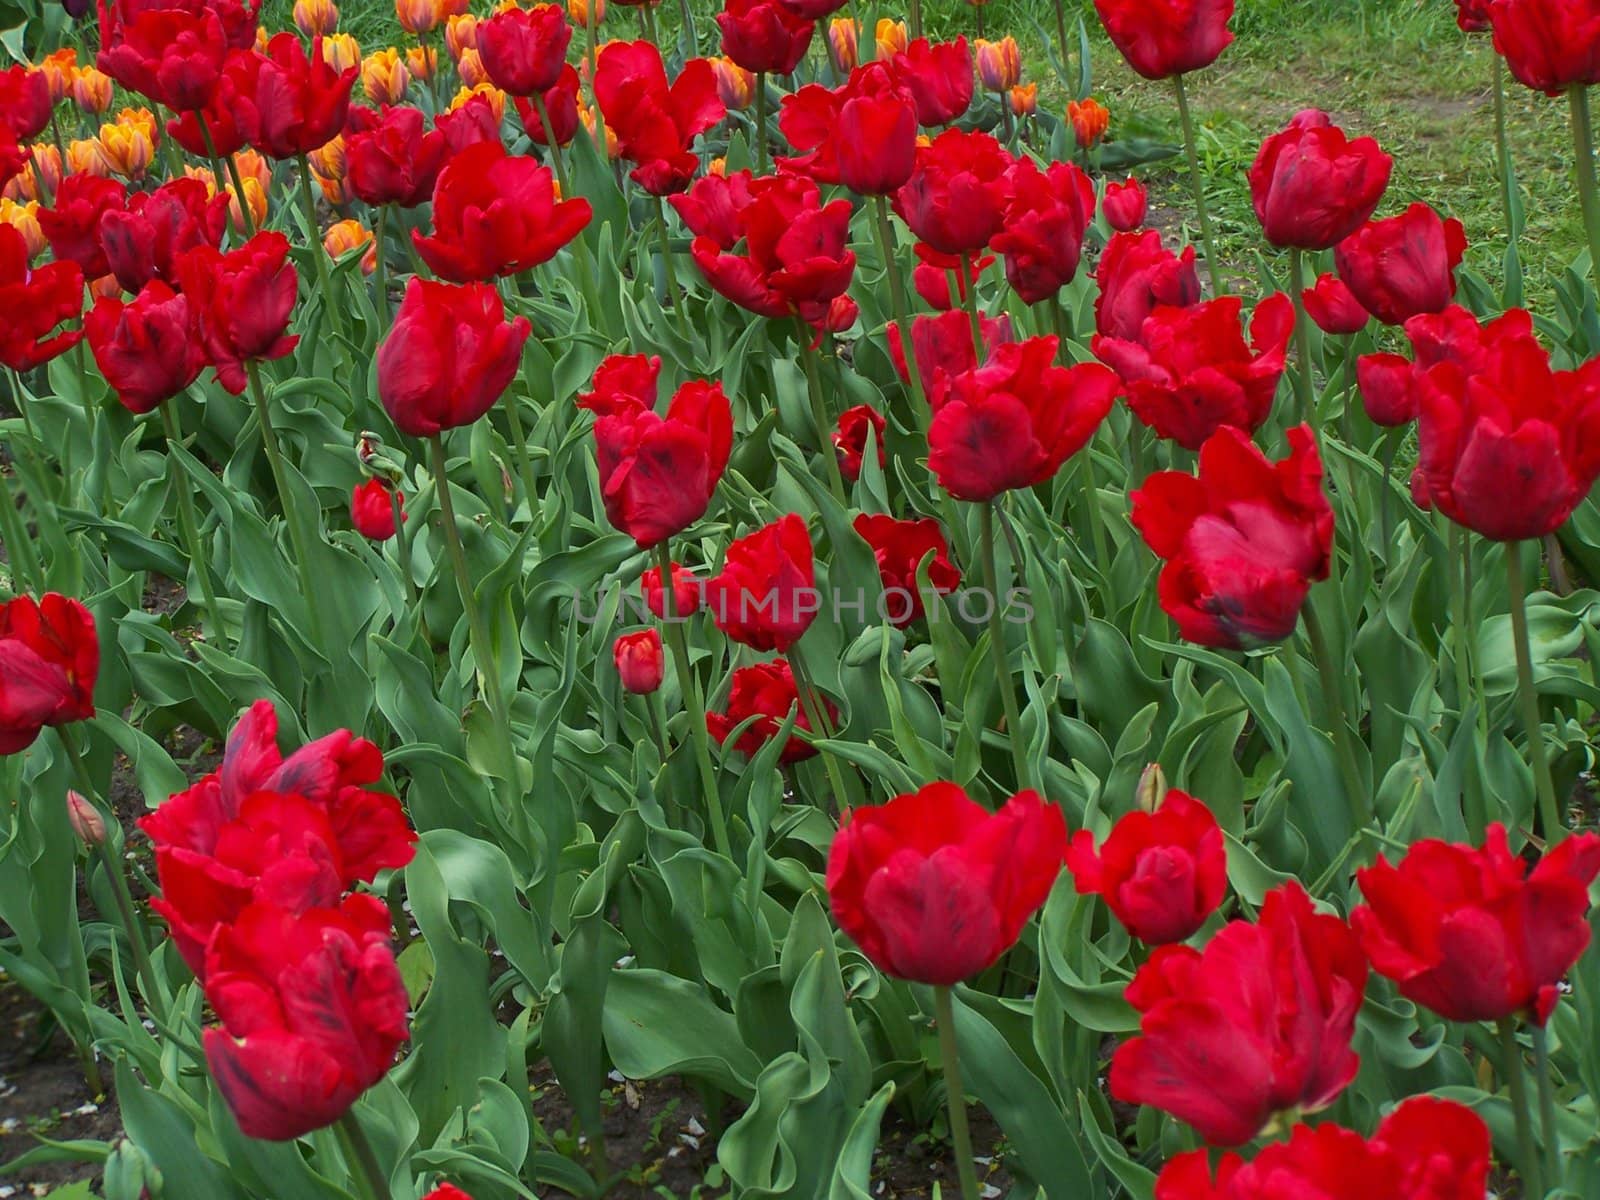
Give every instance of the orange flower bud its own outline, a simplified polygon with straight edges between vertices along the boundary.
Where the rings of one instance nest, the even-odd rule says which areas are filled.
[[[359,45],[355,38],[349,34],[335,33],[323,38],[321,43],[323,58],[328,64],[341,73],[352,68],[359,68],[361,61],[361,53]]]
[[[453,59],[459,62],[463,53],[468,50],[477,50],[477,18],[469,13],[450,17],[446,24],[445,41]]]
[[[756,81],[754,73],[742,68],[730,58],[722,57],[712,60],[719,96],[727,109],[741,111],[748,108],[754,101]]]
[[[270,164],[259,152],[249,149],[239,151],[234,157],[236,165],[241,175],[248,179],[253,178],[264,192],[270,190],[272,177],[272,169]]]
[[[0,197],[0,223],[8,224],[22,233],[30,261],[42,253],[48,244],[37,219],[38,203],[33,201],[19,203],[8,198]]]
[[[245,200],[254,223],[255,228],[260,229],[265,223],[268,212],[268,202],[267,193],[257,178],[246,175],[242,180]],[[230,203],[230,220],[236,233],[243,235],[246,231],[238,196],[230,185],[228,192]]]
[[[891,58],[904,52],[908,44],[908,32],[905,23],[888,18],[879,18],[875,30],[876,55],[881,59]]]
[[[395,0],[395,10],[397,19],[402,28],[409,33],[416,35],[426,34],[434,29],[440,20],[440,14],[435,0]]]
[[[1078,146],[1086,150],[1099,143],[1109,129],[1110,113],[1106,108],[1094,99],[1090,98],[1083,101],[1069,101],[1067,108],[1068,119],[1073,127]]]
[[[406,49],[406,65],[408,72],[413,79],[426,82],[432,78],[437,61],[437,54],[433,47],[417,46]]]
[[[113,96],[113,83],[110,77],[91,66],[85,66],[78,71],[72,83],[72,95],[81,110],[91,115],[100,115],[109,109]]]
[[[597,139],[598,135],[597,123],[594,111],[584,98],[580,95],[579,109],[580,119],[592,141]],[[619,156],[620,146],[617,138],[611,127],[608,125],[604,127],[606,156],[608,160],[614,160]]]
[[[590,20],[590,4],[594,6],[594,22],[597,26],[604,19],[606,8],[605,0],[567,0],[567,8],[570,20],[577,28],[587,28]]]
[[[108,170],[134,182],[143,178],[154,156],[155,144],[152,134],[154,127],[153,117],[149,123],[121,119],[127,114],[125,110],[116,123],[102,125],[98,140],[98,148]]]
[[[464,86],[453,97],[448,107],[450,111],[454,111],[476,95],[480,93],[489,99],[496,120],[503,120],[505,104],[505,94],[491,84],[485,82],[472,86]]]
[[[460,80],[465,87],[472,88],[488,83],[488,77],[477,49],[468,48],[463,50],[457,64]]]
[[[400,103],[403,99],[410,80],[410,75],[398,50],[392,47],[370,54],[363,60],[361,76],[362,87],[368,99],[377,105],[391,105]]]
[[[981,38],[977,39],[975,56],[978,75],[986,91],[1006,92],[1020,83],[1021,65],[1020,51],[1014,38],[1009,35],[994,43]]]
[[[66,173],[109,176],[113,170],[104,145],[98,138],[75,139],[67,145]],[[58,181],[51,184],[51,195],[57,185]],[[50,182],[50,176],[47,168],[45,181]],[[112,129],[116,127],[109,125],[101,128]]]
[[[107,828],[103,817],[96,807],[77,791],[69,789],[66,794],[66,801],[70,826],[75,834],[86,846],[93,847],[104,845],[107,839]]]
[[[376,267],[376,250],[373,232],[354,219],[344,219],[332,225],[324,236],[323,245],[329,256],[336,260],[361,247],[367,247],[367,252],[361,260],[361,270],[369,275]]]
[[[855,69],[859,60],[859,49],[858,45],[860,26],[858,22],[851,18],[835,18],[829,23],[827,31],[828,42],[835,65],[842,71],[846,73]]]
[[[340,12],[332,0],[295,0],[292,12],[292,19],[297,28],[307,37],[324,36],[332,34],[337,27]]]
[[[1008,99],[1012,112],[1019,117],[1031,117],[1036,113],[1038,102],[1038,85],[1032,82],[1014,87],[1008,92]]]
[[[75,48],[68,47],[57,51],[47,56],[38,68],[45,76],[52,103],[58,103],[71,93],[78,71]]]
[[[707,168],[707,173],[711,175],[722,177],[726,175],[727,167],[726,158],[720,156],[711,160]]]
[[[254,48],[259,53],[265,54],[268,48],[270,37],[264,24],[258,24],[256,30]]]

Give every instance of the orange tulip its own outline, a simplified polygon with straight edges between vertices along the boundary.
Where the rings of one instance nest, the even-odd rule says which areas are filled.
[[[711,60],[715,74],[719,96],[727,109],[739,111],[746,109],[754,102],[756,82],[755,75],[741,67],[728,57],[720,57]]]
[[[1022,69],[1020,51],[1014,37],[1007,36],[994,43],[981,38],[977,39],[975,55],[977,72],[985,90],[993,92],[1006,92],[1019,84]]]
[[[397,19],[402,28],[411,34],[418,35],[426,34],[434,29],[441,19],[435,0],[395,0],[395,10]]]
[[[22,234],[30,261],[42,253],[48,244],[37,219],[38,203],[34,201],[20,203],[0,196],[0,223],[11,225]]]
[[[851,18],[835,18],[829,24],[827,30],[828,43],[835,63],[845,73],[855,69],[859,60],[859,49],[858,44],[860,27],[858,22]]]
[[[377,105],[392,105],[402,102],[410,80],[410,75],[399,51],[392,47],[369,54],[363,61],[361,76],[362,87],[368,99]]]
[[[321,44],[324,61],[341,73],[354,67],[359,68],[361,61],[361,53],[359,45],[354,37],[348,34],[336,33],[323,38]]]
[[[337,27],[340,12],[332,0],[295,0],[292,12],[292,19],[297,28],[307,37],[324,36],[332,34]]]
[[[68,47],[57,51],[46,57],[38,68],[45,76],[52,103],[58,103],[71,93],[78,71],[75,48]]]
[[[110,77],[91,66],[85,66],[77,71],[71,87],[73,97],[80,109],[91,115],[98,115],[107,111],[113,99],[113,83]]]
[[[591,1],[594,5],[594,21],[597,26],[604,19],[606,8],[605,0],[567,0],[567,8],[570,20],[577,28],[587,28],[590,20],[589,12]]]
[[[1019,117],[1030,117],[1036,113],[1038,102],[1038,87],[1035,82],[1013,87],[1008,94],[1009,104],[1012,112]]]
[[[361,268],[364,274],[371,274],[376,265],[376,250],[373,232],[354,219],[345,219],[333,224],[324,236],[323,245],[330,257],[336,260],[361,247],[368,247],[361,260]]]
[[[875,30],[875,39],[877,55],[880,59],[888,59],[906,51],[908,43],[908,32],[905,23],[888,18],[879,18]]]
[[[446,24],[445,41],[453,59],[459,62],[464,51],[477,49],[477,18],[469,13],[450,17]]]
[[[1094,99],[1090,98],[1083,101],[1069,101],[1067,108],[1068,119],[1073,127],[1078,146],[1086,150],[1099,143],[1109,129],[1110,113],[1106,108]]]

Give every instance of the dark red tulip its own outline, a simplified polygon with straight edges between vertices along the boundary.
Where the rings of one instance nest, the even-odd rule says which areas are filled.
[[[51,359],[81,341],[82,331],[57,332],[62,323],[79,317],[84,301],[84,281],[81,269],[72,261],[53,262],[32,269],[26,238],[16,227],[0,221],[0,363],[16,371],[27,371]]]
[[[1312,431],[1303,425],[1288,430],[1289,458],[1273,464],[1240,429],[1224,426],[1200,448],[1198,477],[1179,471],[1157,472],[1132,494],[1132,522],[1158,557],[1167,560],[1157,583],[1159,601],[1186,640],[1213,647],[1241,649],[1282,640],[1292,634],[1312,582],[1328,578],[1335,516],[1322,489],[1322,466]]]
[[[597,418],[620,412],[654,408],[658,397],[658,385],[661,363],[659,356],[638,355],[611,355],[602,361],[594,374],[591,391],[578,394],[577,405],[594,413]]]
[[[1368,416],[1378,425],[1398,427],[1417,419],[1422,380],[1429,368],[1448,361],[1458,363],[1469,376],[1486,367],[1500,341],[1532,336],[1532,327],[1527,312],[1513,309],[1483,326],[1469,311],[1454,303],[1438,313],[1421,315],[1406,322],[1404,329],[1412,345],[1415,361],[1390,353],[1364,355],[1357,361],[1357,381]]]
[[[718,627],[729,638],[757,650],[786,653],[810,625],[819,611],[820,599],[816,590],[812,541],[804,519],[793,512],[729,544],[721,573],[706,582],[706,603]]]
[[[1115,231],[1132,232],[1144,224],[1148,207],[1148,195],[1146,189],[1133,176],[1122,182],[1112,182],[1107,185],[1102,203],[1102,209],[1108,225]]]
[[[860,195],[892,195],[909,180],[916,164],[917,122],[915,104],[906,90],[890,86],[872,93],[862,88],[842,101],[833,138],[839,181]],[[864,80],[879,79],[883,76],[869,71],[861,74]]]
[[[1325,333],[1332,335],[1349,335],[1362,331],[1373,317],[1346,284],[1336,274],[1322,274],[1313,286],[1302,291],[1301,301],[1307,315]]]
[[[98,236],[110,270],[124,292],[137,293],[146,283],[158,279],[170,285],[177,283],[174,265],[179,255],[200,245],[219,246],[228,221],[229,198],[224,192],[209,197],[207,185],[202,180],[184,177],[169,180],[152,193],[136,192],[130,195],[125,209],[107,208],[100,218]]]
[[[1233,42],[1233,35],[1228,26],[1234,11],[1235,0],[1095,0],[1095,8],[1112,42],[1134,70],[1147,79],[1162,79],[1208,67]]]
[[[178,112],[200,110],[210,104],[223,72],[228,46],[220,17],[216,12],[203,6],[196,9],[160,8],[146,10],[119,28],[116,38],[103,46],[96,58],[97,68],[127,88]]]
[[[57,260],[69,260],[78,264],[86,279],[92,280],[108,273],[110,269],[100,235],[102,216],[123,209],[127,201],[127,190],[120,181],[107,177],[77,172],[62,179],[55,193],[53,206],[38,210],[38,222]]]
[[[247,360],[273,360],[290,354],[299,339],[286,333],[297,295],[298,275],[288,259],[289,244],[282,233],[265,230],[226,255],[205,244],[180,255],[174,266],[181,288],[189,300],[210,360],[223,387],[237,394],[245,390]]]
[[[593,89],[607,129],[617,134],[619,154],[636,165],[630,177],[648,192],[662,197],[685,189],[700,163],[691,148],[696,137],[723,119],[726,109],[718,95],[715,74],[708,60],[694,59],[685,64],[678,78],[669,85],[659,50],[649,41],[612,42],[600,53]]]
[[[49,126],[53,106],[47,78],[43,71],[26,65],[14,65],[0,72],[0,126],[9,131],[13,141],[25,142],[37,137]]]
[[[451,1184],[443,1184],[426,1195],[422,1200],[472,1200],[471,1196]]]
[[[29,151],[18,145],[8,128],[0,123],[0,190],[4,189],[14,179],[21,175],[30,162]]]
[[[934,519],[901,520],[885,515],[863,513],[856,517],[852,527],[873,550],[884,592],[882,612],[896,627],[905,628],[925,616],[925,598],[918,584],[917,573],[926,559],[928,582],[933,593],[955,592],[961,581],[961,574],[948,558],[949,548],[939,523]]]
[[[232,50],[227,55],[221,75],[208,103],[197,110],[183,111],[165,124],[168,135],[186,151],[200,158],[210,158],[213,146],[218,157],[235,154],[253,141],[258,124],[254,102],[262,57],[252,50]]]
[[[390,204],[410,209],[430,200],[449,152],[444,134],[438,130],[425,131],[423,113],[411,107],[392,107],[385,109],[379,121],[370,128],[348,135],[345,148],[346,179],[353,196],[372,206]]]
[[[1512,75],[1524,85],[1554,96],[1571,87],[1587,87],[1600,82],[1600,9],[1588,0],[1487,0],[1488,15],[1492,25],[1494,50],[1503,56]]]
[[[147,413],[193,384],[208,362],[187,297],[176,293],[162,280],[152,280],[127,304],[113,297],[101,297],[84,320],[85,334],[96,363],[124,407],[134,413]]]
[[[765,744],[777,736],[783,723],[792,711],[796,712],[794,730],[815,733],[799,700],[796,682],[787,661],[778,659],[738,669],[733,672],[725,712],[707,712],[706,721],[709,732],[725,749],[735,729],[754,718],[731,748],[753,758]],[[790,735],[785,742],[777,760],[785,765],[815,756],[818,750],[804,740]],[[836,715],[832,703],[825,700],[831,719]]]
[[[353,487],[350,508],[352,527],[363,537],[371,541],[382,542],[394,537],[398,531],[396,521],[394,500],[397,490],[384,479],[370,478]],[[402,501],[400,508],[400,521],[408,519]]]
[[[778,0],[781,4],[797,16],[807,20],[817,20],[827,17],[845,7],[849,0]]]
[[[1031,158],[1022,158],[1010,169],[1005,189],[1009,196],[1000,230],[989,240],[991,248],[1004,256],[1007,279],[1023,302],[1034,304],[1054,297],[1077,276],[1085,232],[1093,221],[1095,201],[1093,184],[1087,174],[1071,163],[1057,161],[1041,172]]]
[[[490,82],[507,94],[522,97],[540,95],[556,85],[566,64],[566,52],[573,33],[563,8],[553,4],[540,4],[530,9],[504,8],[478,21],[475,28],[477,52]]]
[[[0,756],[17,753],[31,745],[44,727],[91,719],[95,713],[93,694],[99,670],[99,645],[93,618],[80,602],[51,591],[37,601],[23,594],[0,606]]]
[[[520,315],[507,322],[499,292],[487,284],[451,285],[412,277],[387,338],[379,346],[375,362],[380,400],[401,433],[427,438],[447,429],[470,425],[491,409],[515,376],[532,324]]]
[[[1099,291],[1096,303],[1096,327],[1102,336],[1136,341],[1145,322],[1157,305],[1186,306],[1198,303],[1201,294],[1193,246],[1186,246],[1178,256],[1165,248],[1158,230],[1147,230],[1142,233],[1114,233],[1101,256],[1096,275]]]
[[[671,575],[674,607],[672,616],[682,619],[695,614],[701,606],[705,583],[691,571],[674,562],[671,566]],[[649,568],[641,574],[641,590],[649,611],[659,618],[667,619],[660,568]]]
[[[1363,307],[1384,324],[1401,325],[1414,316],[1443,311],[1455,294],[1454,270],[1460,263],[1467,245],[1463,225],[1455,218],[1443,219],[1429,205],[1415,203],[1399,216],[1369,222],[1343,241],[1335,248],[1335,261],[1340,277]]]
[[[351,89],[360,72],[358,64],[340,72],[323,57],[321,37],[313,39],[310,59],[296,33],[284,32],[272,37],[259,64],[253,93],[240,97],[250,111],[251,143],[270,159],[292,158],[319,149],[340,134],[346,123]]]
[[[754,173],[747,169],[722,175],[708,174],[695,181],[686,191],[669,197],[668,201],[696,239],[706,239],[722,251],[731,251],[745,235],[740,215],[753,201]],[[784,186],[776,179],[764,179],[761,186],[769,188]]]
[[[988,812],[952,783],[935,783],[882,805],[856,808],[845,814],[830,849],[826,880],[833,917],[867,957],[889,976],[949,987],[986,969],[1016,942],[1029,918],[1044,902],[1060,872],[1066,845],[1066,828],[1060,809],[1030,790],[1012,797],[995,813]]]
[[[1362,355],[1356,362],[1356,379],[1365,412],[1376,425],[1387,427],[1403,427],[1416,419],[1419,400],[1415,385],[1414,364],[1404,356],[1386,353]]]
[[[941,312],[964,306],[969,288],[977,284],[983,271],[995,261],[995,256],[968,257],[964,269],[962,256],[943,254],[925,243],[919,242],[914,245],[914,251],[919,261],[913,272],[913,285],[919,296],[932,308]],[[956,289],[952,295],[952,277]]]
[[[102,47],[115,46],[121,41],[128,26],[136,22],[147,12],[175,9],[197,14],[208,10],[215,13],[220,22],[224,43],[228,50],[245,50],[256,44],[259,3],[248,0],[99,0],[99,23]]]
[[[856,405],[840,413],[837,429],[830,436],[838,458],[841,476],[846,482],[855,483],[860,476],[867,447],[869,430],[876,445],[876,458],[880,469],[887,462],[882,438],[888,425],[884,416],[870,405]]]
[[[1488,31],[1491,27],[1489,8],[1489,0],[1455,0],[1457,11],[1457,24],[1462,31],[1468,33]]]
[[[941,252],[951,254],[974,254],[983,250],[1005,223],[1012,156],[989,134],[950,129],[917,151],[915,168],[908,182],[893,196],[895,210],[919,238]]]
[[[749,72],[790,75],[805,56],[814,32],[814,22],[797,15],[779,0],[725,0],[723,11],[715,16],[721,32],[722,54]]]
[[[1268,241],[1277,246],[1314,250],[1329,249],[1358,230],[1371,216],[1387,187],[1394,161],[1368,136],[1351,141],[1321,110],[1307,109],[1297,114],[1284,130],[1265,139],[1248,174],[1254,208]]]
[[[452,110],[437,114],[434,121],[435,129],[444,135],[449,154],[446,158],[465,152],[469,147],[482,143],[504,146],[501,130],[502,117],[486,94],[475,91],[467,100]]]
[[[912,323],[912,344],[920,379],[933,406],[937,409],[948,389],[948,380],[979,367],[980,360],[974,349],[970,319],[964,311],[953,310],[934,316],[919,316]],[[998,319],[982,316],[979,320],[984,341],[982,362],[992,358],[999,346],[1014,341],[1009,315],[1003,315]],[[900,378],[909,383],[908,366],[899,327],[892,321],[887,328],[890,357]]]
[[[555,84],[542,93],[542,99],[551,128],[548,132],[535,104],[521,96],[514,97],[514,103],[531,142],[540,145],[548,145],[552,133],[558,146],[568,145],[581,127],[579,107],[580,78],[576,70],[569,65],[563,67]]]
[[[1240,327],[1242,300],[1229,296],[1183,308],[1157,307],[1145,321],[1136,341],[1094,336],[1093,353],[1117,371],[1126,387],[1130,409],[1159,436],[1196,451],[1221,427],[1230,425],[1251,433],[1267,420],[1284,368],[1295,319],[1293,302],[1278,292],[1257,304],[1250,321],[1251,344],[1247,345]]]
[[[613,647],[614,662],[624,689],[631,693],[643,695],[653,693],[660,687],[664,677],[665,663],[662,639],[658,631],[653,628],[644,631],[618,636]]]

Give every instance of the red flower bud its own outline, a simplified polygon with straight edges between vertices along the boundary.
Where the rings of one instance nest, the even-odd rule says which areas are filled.
[[[657,690],[663,681],[665,664],[662,640],[658,631],[652,628],[641,632],[619,636],[616,640],[613,651],[614,661],[624,688],[633,694],[649,694]]]

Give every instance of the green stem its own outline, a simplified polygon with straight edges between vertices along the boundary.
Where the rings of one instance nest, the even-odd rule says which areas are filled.
[[[686,341],[691,339],[687,321],[686,308],[686,293],[679,292],[672,252],[667,228],[666,209],[663,199],[657,195],[655,201],[659,246],[663,264],[666,298],[671,305],[681,334]],[[649,12],[647,6],[640,11]]]
[[[670,740],[668,734],[663,702],[659,688],[645,697],[650,721],[656,738],[662,764],[666,764],[670,756]]]
[[[253,360],[246,360],[245,367],[251,395],[256,409],[264,447],[283,509],[303,593],[306,599],[312,634],[319,652],[325,648],[324,630],[321,619],[321,607],[317,599],[319,593],[310,570],[310,546],[295,497],[288,483],[283,459],[271,418],[257,363]]]
[[[1591,258],[1591,274],[1600,280],[1600,190],[1597,186],[1595,167],[1595,147],[1589,107],[1587,87],[1575,85],[1568,90],[1582,212]]]
[[[955,1027],[951,988],[935,985],[934,990],[935,1016],[946,1088],[951,1136],[963,1200],[978,1200],[980,1195],[965,1104],[964,1092]]]
[[[389,489],[392,515],[395,527],[396,553],[408,603],[420,614],[421,610],[417,603],[416,586],[413,577],[410,544],[405,534],[402,498],[398,485],[391,483]]]
[[[27,536],[26,527],[17,503],[18,496],[13,494],[11,483],[17,477],[14,465],[10,472],[5,473],[6,484],[0,491],[0,540],[4,541],[7,558],[15,578],[25,590],[38,594],[45,590],[45,574],[33,540]]]
[[[1224,294],[1218,270],[1218,260],[1211,220],[1205,198],[1194,125],[1191,114],[1183,74],[1172,76],[1184,139],[1193,196],[1201,229],[1213,297]]]
[[[1100,508],[1098,487],[1093,457],[1094,442],[1092,438],[1080,453],[1085,493],[1087,516],[1096,563],[1102,571],[1109,572],[1112,560],[1102,514]]]
[[[763,71],[755,74],[755,93],[757,148],[757,174],[763,174],[767,171],[768,147],[766,75]]]
[[[385,250],[385,241],[389,211],[389,204],[379,205],[376,216],[374,234],[374,249],[375,259],[373,275],[375,308],[381,325],[389,321],[389,305],[386,274],[387,260]],[[379,335],[381,340],[382,332],[380,328]]]
[[[303,153],[299,156],[300,172],[300,186],[319,287],[324,307],[328,314],[331,328],[335,335],[343,337],[345,333],[342,309],[335,301],[327,254],[321,251],[320,229],[315,208],[315,199],[308,156]]]
[[[1063,0],[1055,0],[1054,5],[1062,63],[1068,63],[1070,56],[1070,50],[1068,42],[1065,8]]]
[[[1460,581],[1451,589],[1452,615],[1454,642],[1452,653],[1457,694],[1457,702],[1460,714],[1459,723],[1464,724],[1467,711],[1473,697],[1472,679],[1468,648],[1473,627],[1469,615],[1469,596],[1463,585],[1469,569],[1463,560],[1470,554],[1470,543],[1462,526],[1450,521],[1448,538],[1452,568],[1461,572]]]
[[[1007,732],[1019,788],[1037,788],[1023,741],[1019,708],[1009,667],[999,593],[997,558],[994,533],[994,500],[980,504],[980,550],[985,586],[989,593],[988,622],[991,649],[1007,724]]]
[[[873,196],[876,235],[890,289],[892,307],[896,324],[899,331],[913,397],[913,414],[920,432],[926,439],[931,416],[914,349],[908,302],[894,249],[894,241],[885,196]]]
[[[1532,1111],[1525,1078],[1521,1051],[1517,1042],[1514,1022],[1509,1018],[1501,1018],[1497,1023],[1501,1054],[1501,1068],[1508,1085],[1513,1109],[1518,1147],[1518,1164],[1524,1185],[1523,1194],[1531,1200],[1545,1196],[1542,1162],[1537,1152],[1533,1129]]]
[[[254,237],[257,231],[253,212],[246,197],[242,175],[239,169],[235,155],[229,154],[224,159],[233,191],[238,200],[241,218],[247,238]]]
[[[530,523],[536,521],[537,492],[525,429],[521,420],[515,389],[508,389],[505,398],[505,408],[509,427],[512,437],[512,447],[528,508]],[[502,289],[509,310],[512,292],[511,281],[503,278]]]
[[[571,199],[573,195],[561,148],[557,140],[544,98],[541,94],[535,94],[532,98],[546,141],[546,146],[550,153],[554,172],[561,189],[562,199]]]
[[[435,120],[441,111],[440,95],[438,85],[438,78],[440,71],[440,57],[430,45],[427,33],[418,33],[418,43],[423,52],[424,63],[427,70],[427,79],[428,91]]]
[[[578,265],[580,286],[592,321],[598,323],[603,315],[590,248],[581,230],[574,239],[574,254]],[[557,140],[547,106],[542,95],[534,95],[533,101],[539,117],[563,200],[574,196],[562,149]]]
[[[664,616],[663,620],[689,722],[714,842],[718,853],[731,858],[730,840],[722,805],[716,769],[711,758],[704,703],[698,679],[691,667],[683,623],[677,618],[677,605],[672,573],[672,559],[668,543],[664,541],[657,547],[657,564],[661,574]]]
[[[1354,419],[1353,406],[1355,402],[1356,362],[1354,350],[1354,335],[1348,334],[1342,337],[1341,346],[1342,350],[1343,386],[1341,399],[1340,420],[1341,436],[1347,445],[1354,446]]]
[[[1305,309],[1303,294],[1306,287],[1303,249],[1293,248],[1290,253],[1292,293],[1295,307],[1295,328],[1294,333],[1299,369],[1295,376],[1298,422],[1314,422],[1316,417],[1310,334],[1310,319]]]
[[[180,530],[193,569],[199,579],[206,617],[214,628],[221,644],[226,648],[226,640],[211,576],[209,558],[203,553],[191,488],[185,475],[175,458],[168,458],[172,485],[177,495]],[[182,434],[173,402],[169,400],[159,405],[169,447],[182,448]]]
[[[923,36],[921,0],[910,0],[909,13],[910,38],[914,40]]]
[[[1552,1187],[1562,1180],[1560,1141],[1553,1073],[1549,1053],[1547,1030],[1544,1025],[1532,1024],[1530,1030],[1535,1059],[1535,1068],[1540,1116],[1541,1140],[1545,1153],[1546,1178]]]
[[[1362,778],[1356,757],[1353,736],[1347,719],[1342,693],[1343,673],[1334,659],[1326,638],[1309,600],[1302,608],[1302,621],[1317,664],[1319,678],[1328,712],[1343,782],[1359,828],[1370,825],[1374,818],[1372,802]]]
[[[1494,65],[1494,109],[1498,166],[1500,177],[1501,197],[1509,248],[1514,258],[1518,255],[1519,227],[1514,213],[1513,170],[1507,120],[1505,65],[1502,56],[1496,53],[1491,55]],[[1521,282],[1519,278],[1514,290],[1508,289],[1504,302],[1509,305],[1519,305],[1522,299]]]
[[[1526,585],[1524,576],[1522,542],[1515,541],[1505,544],[1513,635],[1516,657],[1519,701],[1537,793],[1541,824],[1547,844],[1553,847],[1567,835],[1562,822],[1544,741],[1543,727],[1533,675],[1526,606]]]
[[[971,255],[964,252],[961,256],[961,283],[970,324],[974,351],[974,361],[981,365],[984,359],[983,349],[984,343],[976,283],[972,280]]]
[[[829,714],[826,701],[799,655],[791,653],[788,660],[797,685],[797,693],[804,713],[815,735],[827,740],[833,740],[836,736]],[[825,748],[822,755],[825,768],[834,791],[837,808],[843,814],[850,806],[842,775],[834,754]]]
[[[391,1200],[392,1191],[371,1144],[353,1111],[348,1109],[337,1121],[337,1129],[343,1140],[348,1154],[355,1159],[359,1177],[372,1200]]]
[[[809,345],[809,329],[804,320],[796,316],[795,321],[800,343],[813,418],[816,427],[820,450],[832,493],[841,506],[847,505],[848,498],[838,461],[838,456],[829,436],[832,423],[829,419],[817,362],[818,352]]]

